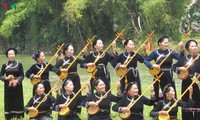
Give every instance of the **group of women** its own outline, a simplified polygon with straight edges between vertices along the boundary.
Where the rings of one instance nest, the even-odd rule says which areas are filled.
[[[17,53],[16,49],[11,48],[6,51],[6,55],[8,60],[1,68],[0,78],[4,83],[4,112],[6,120],[10,120],[13,118],[20,119],[24,119],[24,113],[30,113],[39,111],[36,116],[29,117],[32,120],[52,120],[52,111],[59,111],[58,120],[80,120],[78,113],[81,113],[81,107],[86,107],[88,110],[88,120],[111,120],[110,109],[121,114],[120,118],[134,120],[141,120],[145,119],[143,113],[144,105],[155,106],[149,114],[154,119],[160,119],[159,116],[164,115],[170,115],[170,120],[177,120],[178,105],[182,107],[182,120],[200,120],[200,115],[199,111],[200,105],[200,93],[198,85],[198,75],[200,72],[200,60],[198,54],[198,43],[194,40],[188,40],[185,44],[185,51],[183,46],[183,42],[178,43],[181,49],[179,54],[169,48],[169,40],[167,36],[162,36],[157,42],[159,47],[150,54],[146,55],[146,50],[143,46],[144,55],[135,52],[134,40],[128,38],[124,43],[125,52],[118,55],[116,48],[116,42],[111,42],[113,50],[111,54],[103,51],[103,41],[99,38],[95,39],[92,44],[94,51],[84,55],[84,59],[76,59],[74,56],[74,48],[72,44],[66,44],[62,49],[62,57],[57,61],[55,65],[50,64],[45,61],[45,55],[43,51],[38,51],[33,54],[32,57],[36,62],[25,72],[25,76],[31,80],[40,79],[38,83],[33,85],[33,95],[24,108],[23,91],[23,85],[22,85],[24,77],[23,64],[14,59]],[[141,88],[142,84],[140,78],[139,70],[137,68],[137,62],[143,63],[150,69],[158,69],[162,70],[159,74],[154,76],[155,83],[150,87],[151,96],[149,98],[144,96]],[[88,79],[90,90],[86,95],[82,95],[80,91],[81,87],[81,81],[77,70],[78,63],[82,69],[83,68],[95,67],[95,72],[91,73],[91,79]],[[116,70],[121,69],[125,69],[127,73],[123,76],[120,76],[120,84],[117,88],[117,95],[113,95],[111,83],[110,73],[107,67],[108,61]],[[50,83],[49,76],[50,70],[59,76],[64,72],[68,74],[65,78],[62,78],[62,86],[56,91],[58,95],[54,97],[51,93],[52,88]],[[181,100],[177,99],[175,81],[173,78],[173,71],[180,75],[180,72],[188,72],[188,77],[182,81],[181,90],[181,94],[188,90],[183,96]],[[66,115],[61,114],[61,110],[69,108],[69,113]],[[129,114],[129,117],[123,118],[123,114]],[[178,61],[173,65],[173,59]],[[160,88],[163,93],[158,93]],[[126,63],[130,60],[131,60],[127,66]],[[166,111],[172,107],[173,107],[170,111]],[[154,60],[155,64],[150,63]],[[193,84],[194,79],[197,83]],[[37,74],[41,72],[43,73],[41,75]],[[160,62],[164,62],[160,66]],[[70,69],[66,69],[69,65]],[[111,102],[115,102],[114,106]],[[147,71],[140,71],[143,73]],[[189,65],[189,68],[185,67]]]

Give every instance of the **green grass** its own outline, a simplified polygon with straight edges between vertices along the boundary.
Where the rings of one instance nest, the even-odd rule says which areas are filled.
[[[143,92],[152,82],[153,78],[153,76],[149,74],[148,70],[145,66],[144,64],[138,64],[138,68],[140,72],[140,73],[142,88]],[[30,98],[31,98],[32,94],[32,84],[31,84],[29,79],[25,78],[23,81],[24,102],[25,106]],[[24,68],[24,72],[33,64],[36,62],[31,58],[31,55],[19,55],[15,58],[22,63]],[[4,119],[4,83],[2,82],[0,82],[0,94],[1,92],[0,101],[0,119]],[[89,74],[83,69],[80,68],[79,71],[78,71],[81,78],[81,81],[85,81],[89,78]],[[118,75],[117,77],[114,69],[109,64],[109,68],[111,75],[112,84],[117,80],[119,79]],[[151,120],[150,116],[149,118],[149,113],[152,109],[152,107],[146,106],[145,107],[144,112],[144,116],[145,120]],[[176,85],[178,93],[178,97],[180,95],[180,91],[181,87],[180,86],[181,80],[177,79],[176,75],[174,73],[174,77],[176,81]],[[52,83],[53,84],[57,80],[57,76],[53,73],[50,73],[50,80]],[[86,110],[84,107],[80,116],[83,120],[85,120],[87,119],[87,115]],[[5,55],[0,55],[0,60],[1,58],[0,65],[1,65],[7,61],[7,59]],[[117,113],[113,112],[111,112],[111,116],[113,119],[114,120],[118,120],[119,118]],[[54,120],[57,118],[57,112],[53,112],[53,116],[52,114]],[[26,114],[24,119],[27,120],[30,118]],[[48,61],[50,58],[50,56],[47,56],[46,60]],[[144,96],[150,96],[150,93],[148,93]],[[113,93],[116,94],[116,90],[115,89]],[[179,119],[180,117],[180,113],[181,113],[179,109]],[[52,64],[54,65],[55,64],[55,60]]]

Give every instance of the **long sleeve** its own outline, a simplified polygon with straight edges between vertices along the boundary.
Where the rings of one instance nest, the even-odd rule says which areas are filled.
[[[106,55],[107,53],[110,57],[109,56],[110,61],[111,61],[118,56],[118,55],[117,51],[115,54],[114,52],[110,53],[110,54],[106,52]]]
[[[21,63],[19,63],[19,67],[20,75],[17,79],[18,80],[18,84],[21,84],[24,78],[24,72],[23,67]]]
[[[172,57],[177,60],[178,60],[183,56],[185,55],[183,53],[183,55],[176,52],[174,52],[176,51],[172,52]]]
[[[138,58],[138,60],[141,64],[142,63],[144,62],[144,58],[139,54],[137,54]]]
[[[51,64],[49,64],[49,70],[52,71],[58,75],[60,75],[61,71],[57,68],[55,67]]]
[[[61,67],[63,63],[63,60],[61,59],[57,62],[56,63],[55,67],[59,69],[59,67]]]
[[[151,117],[155,119],[158,119],[159,111],[163,110],[162,109],[162,101],[159,101],[157,105],[152,109],[154,110],[151,110],[150,114],[150,118]]]
[[[123,97],[122,99],[118,101],[114,106],[113,104],[112,110],[116,112],[119,112],[119,108],[122,107],[124,99]]]
[[[150,106],[154,105],[154,101],[151,97],[151,99],[149,99],[144,96],[142,98],[145,105],[149,105]]]
[[[122,98],[117,96],[116,96],[112,94],[110,94],[111,101],[113,102],[117,102]]]
[[[84,60],[78,58],[77,61],[77,63],[79,63],[81,68],[84,68]]]
[[[33,97],[32,97],[27,104],[24,109],[27,114],[28,112],[28,108],[32,106],[33,106]]]
[[[185,65],[183,65],[185,59],[184,58],[186,57],[184,57],[180,58],[172,67],[172,70],[177,73],[178,73],[177,68],[177,67],[181,67]]]
[[[120,54],[120,55],[111,61],[111,64],[116,70],[120,64],[122,54]]]
[[[83,106],[87,108],[88,106],[88,102],[92,101],[92,94],[94,93],[92,93],[84,99],[81,103],[81,106]]]
[[[149,62],[152,61],[155,57],[154,51],[155,52],[154,50],[149,56],[148,55],[146,59],[144,59],[144,64],[150,69],[152,69],[152,64]]]
[[[35,74],[36,76],[37,72],[36,74],[34,70],[33,72],[34,65],[33,65],[26,71],[25,75],[27,78],[32,79]]]
[[[60,110],[59,105],[59,104],[63,104],[61,103],[62,101],[62,95],[59,95],[55,101],[55,103],[53,107],[54,110],[59,111]]]
[[[5,73],[5,64],[3,64],[1,70],[0,74],[0,78],[4,83],[5,79],[5,75],[4,77]]]
[[[180,107],[185,108],[193,107],[193,106],[195,103],[196,102],[191,99],[189,99],[188,102],[182,101],[181,99],[178,103],[178,106],[182,106]]]

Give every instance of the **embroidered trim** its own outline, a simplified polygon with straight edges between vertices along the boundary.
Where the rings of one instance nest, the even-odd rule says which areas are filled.
[[[93,57],[97,58],[96,59],[101,55],[98,51],[98,55],[96,57],[94,53],[96,52],[93,52]],[[105,54],[101,57],[102,59],[105,55]]]
[[[165,104],[164,99],[163,101],[163,105],[164,105],[162,109],[165,110],[168,108],[170,108],[171,101],[169,101],[169,102]],[[176,99],[174,98],[172,99],[176,101]]]
[[[16,113],[17,114],[24,113],[24,111],[11,111],[7,112],[8,111],[4,112],[5,114]]]
[[[160,59],[160,58],[165,57],[170,53],[170,49],[167,49],[168,51],[167,55],[161,54],[160,54],[157,49],[156,53],[160,56],[157,57],[156,62]]]
[[[43,64],[42,62],[41,67],[39,67],[36,63],[36,67],[39,69],[38,73],[40,73],[44,68]],[[45,65],[47,64],[45,63],[44,63]]]
[[[63,60],[63,62],[62,66],[64,66],[68,64],[70,64],[70,59],[69,57],[66,61],[65,58],[61,59]],[[75,59],[75,56],[71,56],[74,58],[72,61]]]
[[[123,55],[127,58],[126,59],[123,64],[126,64],[130,58],[131,54],[127,52],[128,54],[128,55],[127,57],[124,51]]]
[[[13,64],[12,62],[9,66],[8,64],[8,60],[6,63],[6,67],[5,70],[7,70],[9,68],[16,68],[18,66],[19,62],[17,60],[16,62],[17,64],[15,66],[11,67]]]
[[[69,94],[67,97],[67,99],[64,94],[62,94],[63,98],[67,100],[68,98],[69,97],[71,96]],[[76,95],[74,94],[76,93],[72,92],[73,95]]]
[[[38,103],[39,103],[39,99],[41,98],[41,96],[36,99],[35,96],[36,98],[36,94],[33,98],[33,104]],[[46,99],[42,102],[45,102],[47,98],[46,96]],[[44,97],[47,95],[45,94],[44,93],[45,96]],[[40,101],[40,102],[41,102],[42,101]]]
[[[130,101],[130,102],[127,107],[128,107],[135,101],[134,96],[131,100],[127,95],[127,100]]]
[[[99,96],[98,96],[95,92],[95,97],[98,97],[96,98],[100,99],[105,95]],[[105,98],[109,95],[107,95],[103,98]]]

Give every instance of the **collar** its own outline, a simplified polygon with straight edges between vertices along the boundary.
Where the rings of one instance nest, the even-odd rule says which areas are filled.
[[[160,52],[168,52],[169,49],[164,50],[160,49],[157,50]]]
[[[101,51],[97,52],[98,51],[94,51],[94,55],[97,56],[99,53],[99,55],[103,53],[102,49]]]
[[[17,61],[13,60],[15,61],[10,61],[9,59],[8,64],[14,63],[13,64]]]
[[[131,57],[134,53],[133,51],[131,52],[125,51],[125,55],[128,56],[130,53]]]

